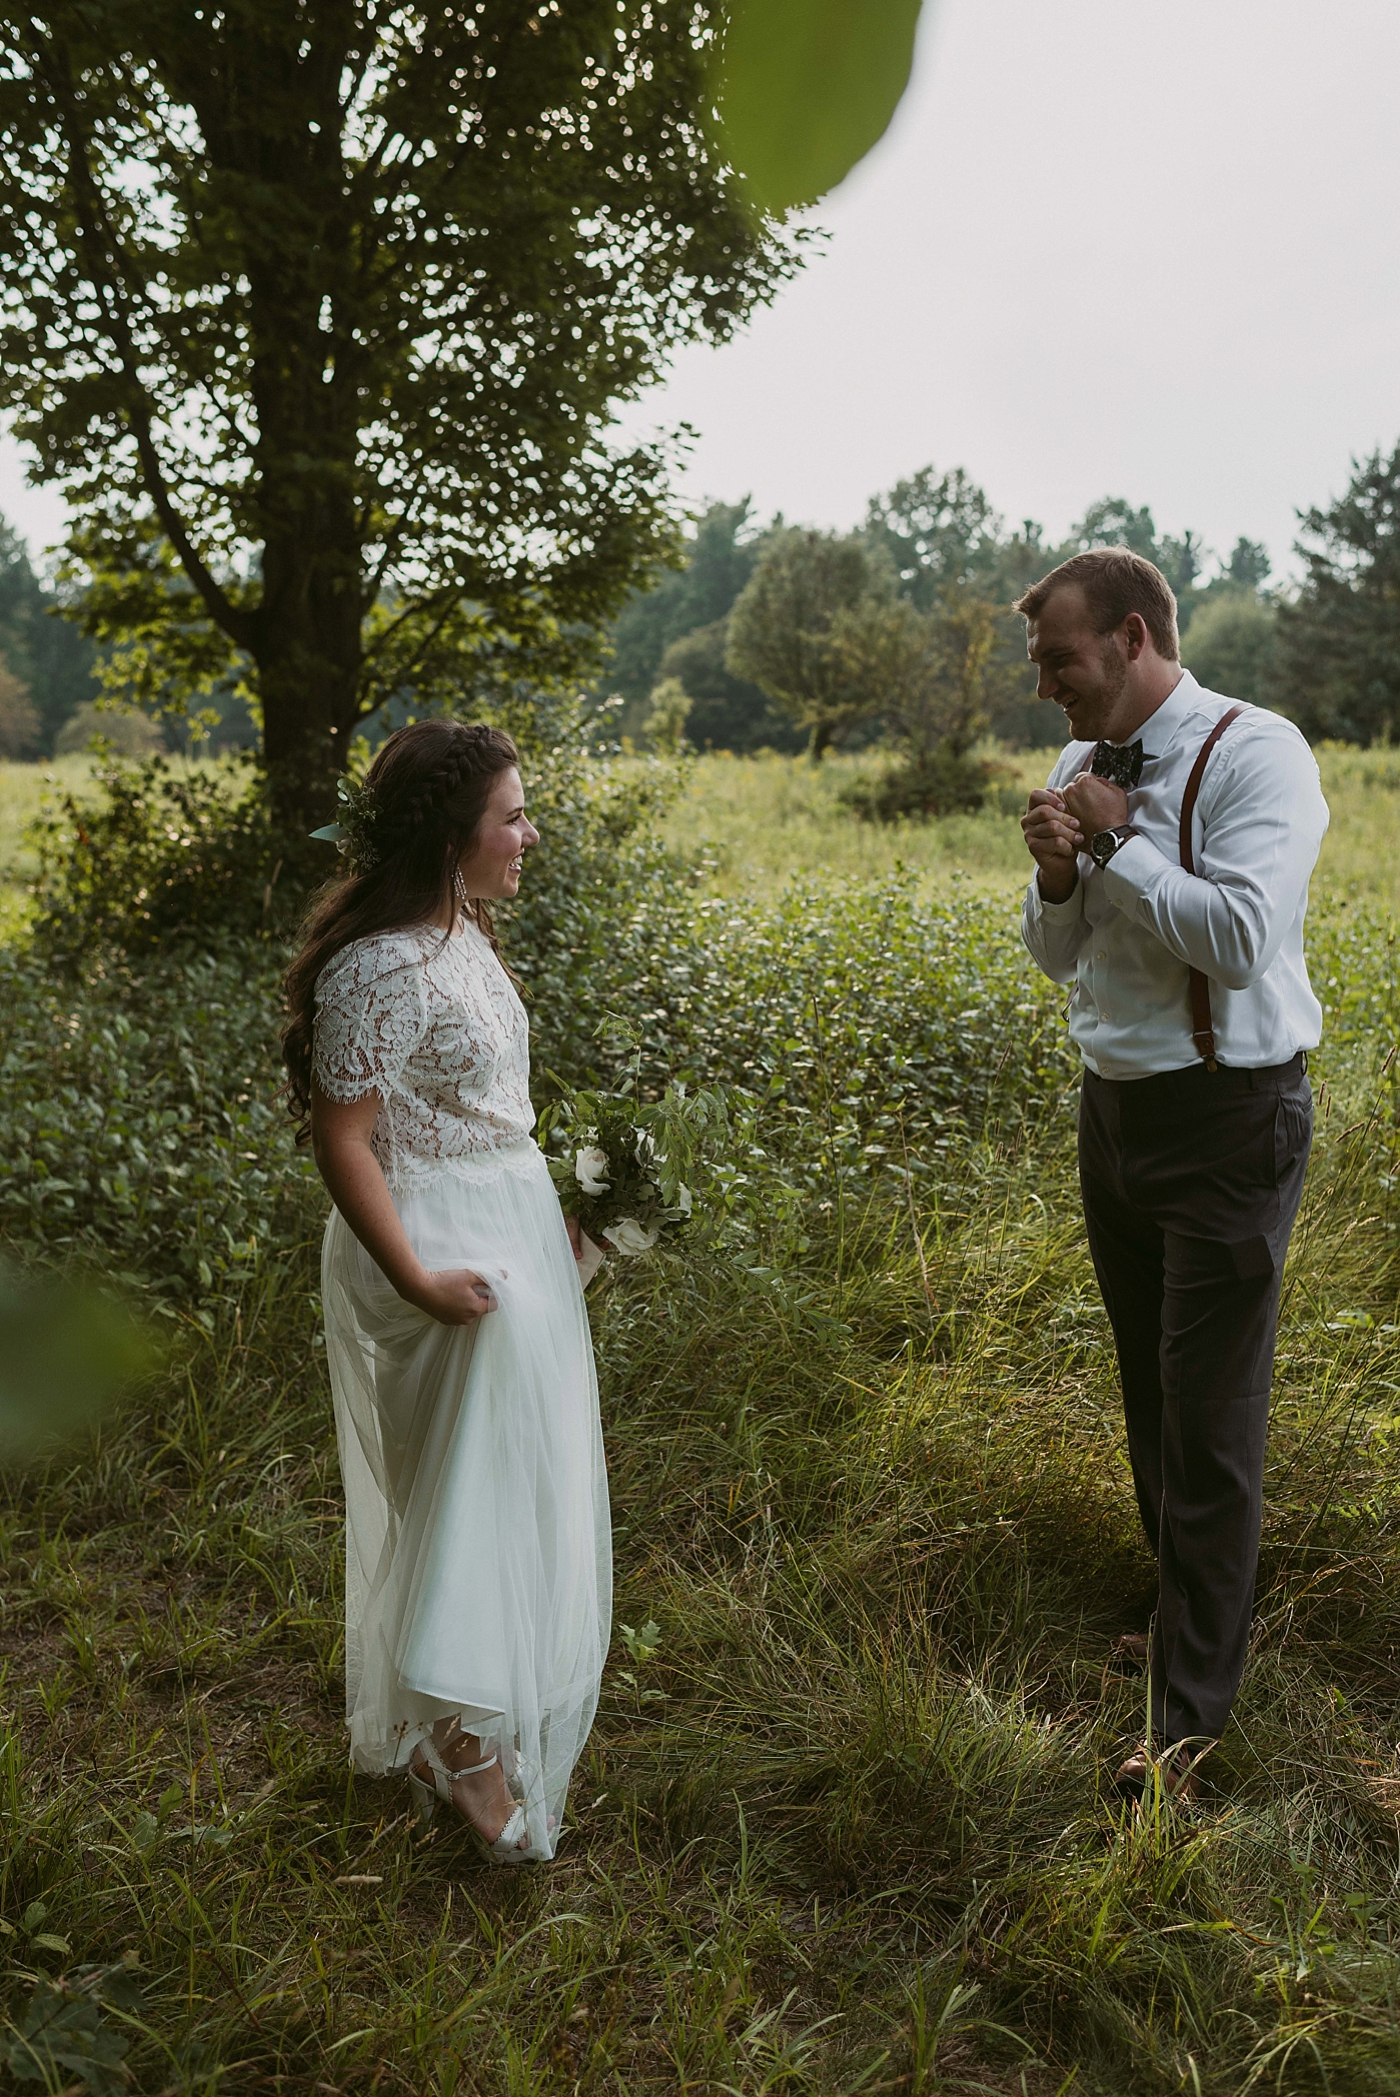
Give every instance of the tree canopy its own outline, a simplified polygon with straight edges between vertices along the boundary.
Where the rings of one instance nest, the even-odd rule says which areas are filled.
[[[1026,661],[1024,624],[1010,607],[1031,583],[1069,555],[1094,545],[1127,543],[1161,564],[1178,586],[1182,634],[1211,612],[1202,640],[1203,660],[1260,691],[1273,676],[1274,602],[1263,589],[1270,563],[1263,545],[1241,536],[1226,559],[1208,555],[1197,533],[1160,534],[1151,509],[1113,496],[1096,501],[1058,545],[1031,519],[1011,528],[967,470],[929,465],[870,499],[862,526],[838,543],[865,558],[864,581],[852,599],[849,572],[829,556],[840,535],[802,533],[776,517],[764,526],[750,502],[712,503],[696,521],[679,570],[658,566],[640,583],[611,627],[612,658],[598,687],[625,700],[618,727],[644,734],[650,695],[660,679],[676,679],[691,702],[686,734],[701,748],[794,748],[802,726],[810,737],[825,706],[821,744],[891,732],[910,750],[946,744],[959,756],[970,738],[985,730],[1014,746],[1053,742],[1063,735],[1062,715],[1037,697]],[[816,620],[803,641],[807,698],[778,696],[797,675],[791,592],[757,618],[755,570],[779,554],[789,568],[804,546],[809,587],[803,601]],[[831,690],[818,707],[811,666],[821,657]],[[903,604],[935,623],[918,630],[896,607]],[[830,638],[845,621],[839,649]],[[735,618],[745,633],[734,646]],[[840,707],[827,704],[840,686]]]
[[[149,696],[180,706],[232,674],[247,674],[262,712],[265,754],[289,814],[322,806],[354,723],[395,693],[430,697],[522,671],[576,673],[597,629],[673,531],[662,450],[607,447],[612,407],[654,378],[678,342],[722,338],[795,267],[796,247],[746,210],[704,128],[708,0],[475,0],[413,7],[366,0],[57,1],[39,10],[6,7],[0,77],[0,401],[75,508],[71,573],[85,589],[88,623]]]
[[[1279,709],[1289,695],[1279,676],[1278,615],[1275,606],[1253,589],[1231,588],[1214,595],[1195,612],[1182,645],[1183,662],[1206,688],[1252,704]]]
[[[793,528],[771,535],[729,617],[727,667],[777,700],[810,734],[811,754],[816,758],[860,719],[876,710],[858,664],[833,644],[833,628],[842,614],[851,614],[881,588],[861,539]]]
[[[1386,455],[1379,450],[1356,464],[1347,490],[1327,509],[1312,508],[1301,515],[1302,536],[1296,548],[1306,563],[1303,582],[1293,601],[1280,606],[1279,621],[1288,709],[1310,737],[1331,737],[1366,744],[1400,734],[1400,447]]]

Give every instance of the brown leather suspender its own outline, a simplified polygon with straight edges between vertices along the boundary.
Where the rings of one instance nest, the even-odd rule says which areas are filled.
[[[1230,725],[1245,709],[1237,704],[1217,722],[1198,753],[1187,783],[1181,809],[1179,835],[1180,864],[1188,874],[1195,874],[1192,846],[1192,819],[1206,765],[1213,749]],[[1215,1040],[1208,979],[1203,972],[1191,966],[1189,973],[1193,1041],[1209,1072],[1217,1070]]]

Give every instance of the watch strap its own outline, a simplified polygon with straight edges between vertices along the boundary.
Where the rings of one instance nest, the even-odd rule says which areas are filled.
[[[1090,855],[1101,869],[1106,867],[1117,853],[1128,840],[1141,834],[1133,824],[1110,826],[1105,830],[1096,834],[1090,841]],[[1098,850],[1101,838],[1111,840],[1106,849]]]

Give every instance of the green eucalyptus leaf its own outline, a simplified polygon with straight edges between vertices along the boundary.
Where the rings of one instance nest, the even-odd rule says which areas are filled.
[[[754,204],[776,214],[814,201],[836,186],[878,141],[888,127],[909,80],[921,0],[731,0],[727,29],[717,58],[716,98],[725,149]]]

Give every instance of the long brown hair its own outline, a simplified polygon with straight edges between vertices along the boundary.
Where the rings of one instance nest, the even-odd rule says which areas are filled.
[[[284,1092],[297,1125],[298,1144],[309,1137],[316,983],[326,965],[348,943],[382,932],[431,923],[445,915],[450,926],[455,906],[453,875],[459,858],[478,834],[495,779],[520,760],[515,743],[502,731],[486,725],[426,719],[396,731],[383,743],[366,776],[363,791],[372,862],[333,877],[315,896],[301,928],[299,950],[283,978],[288,1017],[281,1036],[287,1076]],[[466,905],[499,956],[491,914],[483,899]]]

